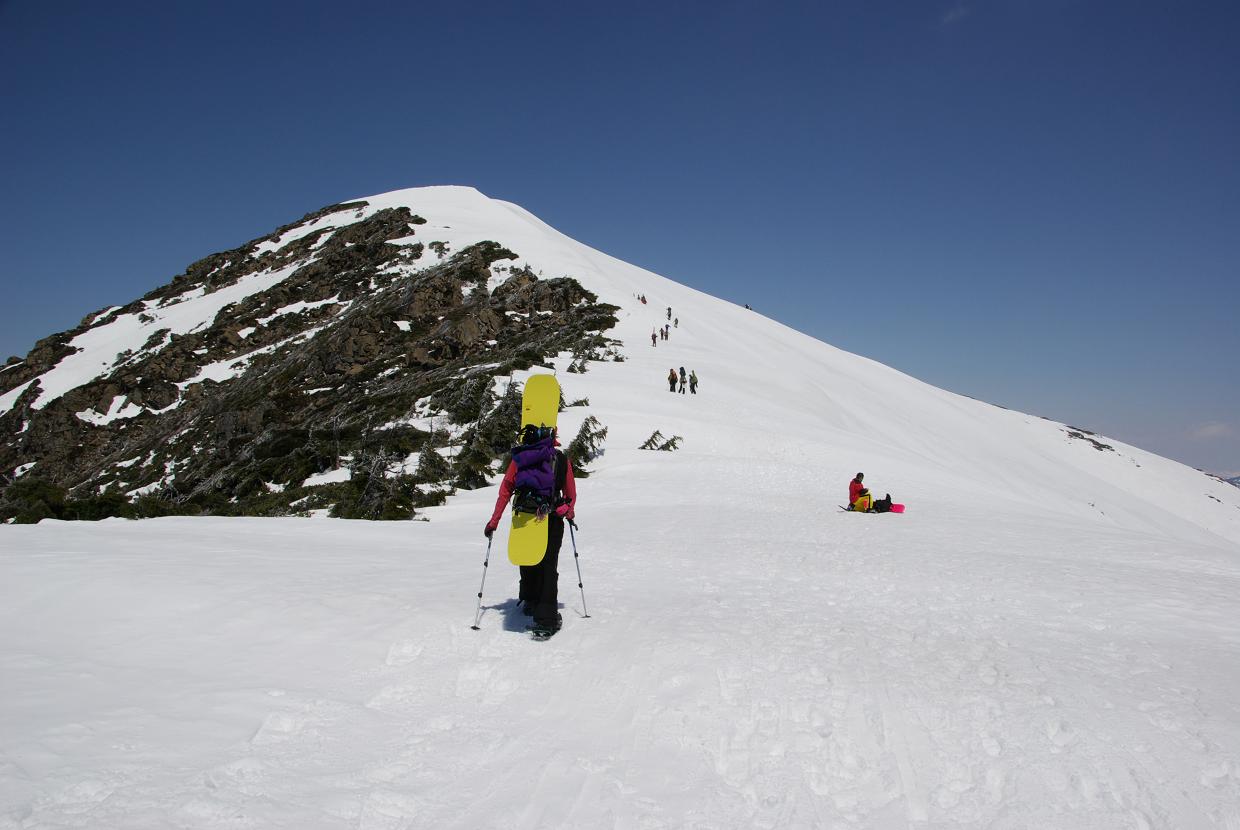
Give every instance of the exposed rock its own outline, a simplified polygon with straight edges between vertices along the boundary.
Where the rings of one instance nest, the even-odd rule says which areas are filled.
[[[488,294],[496,264],[518,256],[492,241],[425,258],[423,243],[407,244],[424,220],[404,207],[365,214],[366,202],[327,207],[240,247],[203,258],[168,283],[121,309],[103,309],[85,317],[76,329],[41,340],[24,360],[11,359],[0,375],[0,392],[11,390],[47,371],[72,352],[71,339],[122,314],[140,315],[189,294],[211,293],[260,272],[293,269],[282,281],[222,309],[207,326],[183,335],[162,327],[96,378],[33,410],[41,388],[33,383],[0,419],[0,520],[4,517],[3,489],[21,466],[37,462],[38,477],[69,492],[70,501],[149,488],[156,494],[143,510],[276,515],[335,504],[340,515],[408,517],[416,505],[442,501],[444,489],[419,490],[412,474],[399,472],[399,459],[447,445],[449,434],[399,424],[411,415],[469,411],[477,396],[462,410],[456,398],[467,376],[489,391],[492,378],[530,367],[566,350],[585,359],[617,344],[599,335],[615,324],[615,307],[604,305],[569,276],[545,280],[524,269],[497,271],[507,279]],[[369,483],[302,487],[314,473],[350,466]],[[78,416],[91,410],[101,417],[116,409],[122,416],[96,425]],[[270,251],[285,236],[316,221],[323,225]],[[478,481],[477,469],[453,472],[454,481]],[[264,481],[287,485],[273,493]]]

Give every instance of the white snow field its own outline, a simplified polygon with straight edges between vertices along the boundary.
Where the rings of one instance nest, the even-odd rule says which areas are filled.
[[[1059,424],[954,395],[578,244],[518,208],[464,188],[426,188],[372,197],[370,210],[402,203],[428,219],[417,237],[463,245],[494,238],[547,278],[568,274],[623,310],[617,330],[629,359],[559,376],[567,400],[590,399],[560,416],[566,442],[589,413],[609,428],[605,454],[579,486],[581,593],[569,537],[560,560],[564,629],[547,643],[530,641],[515,605],[516,569],[506,563],[502,528],[491,551],[479,631],[472,631],[495,487],[456,496],[422,522],[374,523],[311,519],[174,519],[0,526],[0,828],[634,828],[1240,828],[1240,489],[1101,435],[1102,451]],[[856,515],[839,510],[854,473],[909,507],[904,515]],[[702,379],[697,396],[668,393],[666,373],[683,365]],[[636,450],[654,430],[684,438],[677,453]],[[649,338],[670,305],[680,324],[655,348]]]

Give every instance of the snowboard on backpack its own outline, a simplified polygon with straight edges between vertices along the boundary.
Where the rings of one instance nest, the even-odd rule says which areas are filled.
[[[519,498],[514,498],[512,523],[508,539],[508,555],[511,563],[520,566],[534,565],[541,561],[546,551],[549,532],[548,514],[532,510]],[[560,388],[554,375],[534,375],[527,380],[523,391],[520,429],[523,434],[528,427],[553,430],[556,425],[560,399]]]

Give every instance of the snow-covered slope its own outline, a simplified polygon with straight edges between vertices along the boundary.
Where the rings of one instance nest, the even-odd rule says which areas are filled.
[[[873,361],[844,352],[749,311],[591,249],[554,230],[517,205],[487,198],[472,188],[443,187],[400,191],[368,199],[370,211],[406,205],[430,220],[427,232],[460,246],[496,238],[544,277],[572,275],[604,301],[624,308],[615,335],[628,345],[629,362],[570,382],[586,391],[596,415],[613,428],[612,444],[628,447],[641,443],[654,428],[684,436],[690,454],[763,455],[813,472],[821,505],[832,506],[845,498],[851,475],[861,469],[876,490],[892,492],[917,510],[1003,512],[1096,519],[1101,525],[1240,544],[1240,502],[1230,488],[1199,471],[1109,439],[940,390]],[[703,403],[692,405],[667,394],[665,380],[669,367],[695,369],[702,381]],[[738,480],[719,484],[752,488],[762,502],[788,497],[776,487]],[[651,346],[650,331],[669,322],[667,308],[678,321],[668,341]]]
[[[0,677],[0,827],[101,827],[1240,827],[1240,491],[1202,473],[1104,437],[954,395],[576,243],[521,209],[466,188],[423,188],[369,198],[367,211],[406,205],[454,248],[494,239],[544,277],[569,275],[622,310],[617,330],[628,359],[560,376],[566,399],[591,402],[563,413],[562,432],[570,435],[588,413],[608,427],[607,451],[580,486],[582,601],[568,539],[561,563],[565,629],[547,644],[526,641],[500,534],[486,584],[481,632],[471,631],[494,487],[461,495],[416,523],[201,519],[0,527]],[[854,472],[909,506],[903,516],[852,515],[837,510]],[[697,396],[668,393],[667,369],[683,366],[701,378]],[[684,439],[674,454],[636,450],[655,429]],[[677,321],[669,340],[650,345],[669,308]]]

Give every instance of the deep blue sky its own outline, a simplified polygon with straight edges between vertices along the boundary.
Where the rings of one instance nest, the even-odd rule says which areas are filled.
[[[1215,472],[1240,471],[1240,3],[1059,0],[937,0],[829,3],[563,3],[73,2],[0,0],[0,142],[4,186],[0,217],[0,361],[106,305],[133,300],[207,254],[235,246],[328,203],[409,186],[462,183],[520,204],[582,242],[718,296],[741,302],[830,343],[875,358],[943,388],[1095,430]]]

